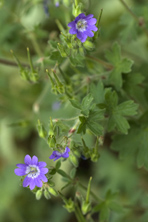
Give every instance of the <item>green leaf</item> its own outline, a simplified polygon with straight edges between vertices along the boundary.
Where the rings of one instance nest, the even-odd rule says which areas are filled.
[[[66,178],[70,179],[69,175],[62,170],[60,169],[58,169],[57,172],[62,176]]]
[[[98,136],[98,135],[102,135],[103,133],[103,128],[101,124],[100,123],[100,119],[101,121],[104,117],[104,110],[90,110],[89,115],[87,118],[83,116],[80,116],[79,118],[81,122],[81,123],[78,129],[77,133],[85,133],[86,129],[87,128],[91,130],[91,132]]]
[[[80,102],[74,99],[70,99],[69,101],[71,102],[72,106],[78,109],[81,109],[81,104],[79,103]]]
[[[61,165],[61,160],[60,160],[56,163],[55,167],[57,171],[60,167]]]
[[[142,85],[144,78],[140,73],[133,73],[131,74],[126,76],[126,78],[124,80],[123,88],[126,92],[128,95],[129,96],[134,99],[134,101],[138,102],[140,104],[146,108],[148,108],[148,104],[145,94],[144,87],[143,89]]]
[[[79,127],[77,131],[78,134],[83,133],[85,134],[86,130],[86,121],[87,121],[85,117],[81,116],[79,116],[79,119],[81,123],[79,126]]]
[[[70,61],[73,66],[77,66],[84,67],[84,61],[83,63],[84,57],[80,56],[81,55],[77,55],[74,57],[69,57]]]
[[[126,158],[135,159],[139,168],[143,166],[147,169],[148,169],[148,150],[147,146],[148,142],[148,128],[142,128],[135,126],[129,131],[128,135],[120,135],[114,136],[112,145],[111,146],[112,149],[119,152],[121,158]]]
[[[90,92],[92,95],[96,104],[99,104],[104,102],[104,86],[102,82],[100,80],[97,85],[93,84],[91,84],[90,88]]]
[[[115,128],[119,131],[125,134],[127,134],[128,130],[130,127],[130,126],[125,116],[132,116],[136,114],[137,114],[137,112],[138,104],[136,104],[131,100],[126,101],[118,105],[118,97],[116,92],[114,91],[112,92],[111,90],[107,92],[105,96],[107,112],[108,116],[109,114],[108,125],[108,130],[109,132],[115,129]]]
[[[109,81],[109,83],[114,85],[118,91],[122,86],[122,74],[129,73],[131,70],[132,64],[133,66],[133,61],[129,59],[121,57],[121,49],[118,43],[114,43],[111,51],[107,51],[106,53],[106,57],[109,62],[113,65],[113,68],[110,74]]]
[[[51,60],[55,60],[58,61],[59,64],[63,62],[64,58],[62,58],[59,51],[53,51],[50,57]]]
[[[87,96],[83,98],[81,105],[81,109],[82,111],[81,112],[82,114],[87,116],[89,114],[89,110],[91,106],[93,99],[92,95],[90,94],[87,95]]]

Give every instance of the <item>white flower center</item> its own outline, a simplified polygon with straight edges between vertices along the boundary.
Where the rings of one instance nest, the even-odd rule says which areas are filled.
[[[85,31],[87,27],[87,21],[85,19],[82,19],[78,20],[78,21],[76,25],[76,29],[81,32]]]
[[[28,177],[30,177],[34,179],[34,178],[38,177],[38,176],[40,173],[40,169],[35,165],[30,165],[26,167],[26,172],[24,173],[28,174]]]

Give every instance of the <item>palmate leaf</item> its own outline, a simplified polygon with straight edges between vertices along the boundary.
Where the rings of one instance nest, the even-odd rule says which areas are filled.
[[[116,92],[114,91],[112,92],[111,90],[107,92],[105,96],[107,112],[109,116],[108,123],[108,130],[109,132],[115,129],[115,128],[119,131],[125,134],[127,134],[128,130],[130,127],[130,126],[125,116],[132,116],[136,114],[137,112],[138,104],[136,104],[131,100],[126,101],[118,105],[118,97]]]
[[[139,168],[143,166],[147,169],[148,169],[148,128],[139,128],[138,126],[135,126],[129,131],[128,135],[117,135],[113,137],[113,141],[111,147],[111,149],[119,152],[121,158],[134,158],[136,161]]]
[[[131,74],[126,76],[126,78],[124,80],[123,88],[126,92],[128,95],[129,96],[135,100],[137,102],[143,106],[147,108],[148,107],[148,103],[146,98],[144,88],[143,89],[142,84],[144,80],[144,76],[139,73],[133,73]]]
[[[79,118],[81,122],[81,124],[79,126],[77,133],[85,133],[86,129],[88,128],[93,133],[98,136],[102,135],[103,133],[103,128],[101,124],[100,125],[100,120],[102,120],[104,116],[103,113],[104,115],[104,110],[90,110],[89,115],[88,117],[80,116]]]
[[[132,60],[126,58],[122,58],[121,55],[121,50],[120,46],[116,43],[114,43],[111,51],[107,51],[106,53],[106,57],[109,62],[113,65],[113,68],[110,74],[109,81],[109,83],[114,85],[118,91],[122,86],[122,74],[128,73],[132,70],[131,69],[133,62]]]

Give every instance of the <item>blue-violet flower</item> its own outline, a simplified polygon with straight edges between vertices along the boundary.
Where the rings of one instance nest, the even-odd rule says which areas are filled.
[[[54,159],[54,161],[62,157],[64,158],[68,158],[69,157],[69,153],[70,151],[69,147],[66,147],[64,152],[62,153],[58,151],[53,151],[52,155],[48,158],[53,159]]]
[[[69,31],[70,34],[77,34],[77,38],[81,40],[79,41],[83,42],[81,43],[85,42],[88,36],[91,37],[95,36],[93,35],[95,34],[91,31],[97,31],[98,29],[95,25],[97,21],[97,19],[92,17],[95,15],[91,14],[90,14],[86,16],[84,15],[86,14],[82,13],[78,15],[75,19],[75,20],[69,23],[68,26],[72,28]]]
[[[41,187],[42,187],[42,181],[45,182],[47,182],[48,181],[45,175],[48,171],[48,168],[44,168],[47,164],[44,162],[38,162],[38,158],[35,156],[34,155],[31,160],[31,157],[28,155],[26,155],[24,159],[25,164],[16,164],[16,166],[20,168],[18,168],[14,170],[15,174],[19,176],[26,176],[23,182],[23,187],[31,186],[30,187],[31,191],[32,190],[36,187],[34,186]]]

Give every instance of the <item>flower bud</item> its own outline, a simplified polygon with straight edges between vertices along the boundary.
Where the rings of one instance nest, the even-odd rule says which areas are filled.
[[[38,122],[37,126],[38,132],[40,137],[45,139],[47,134],[47,133],[45,129],[41,123],[39,119]]]
[[[50,199],[51,197],[48,191],[49,190],[44,190],[44,196],[46,199]]]
[[[48,187],[48,189],[49,193],[55,196],[58,196],[58,194],[56,190],[51,187]]]
[[[54,135],[49,135],[48,139],[48,143],[49,147],[54,148],[56,143],[56,140]]]
[[[64,203],[65,202],[64,208],[66,208],[69,213],[70,211],[70,213],[75,211],[75,208],[74,203],[71,199],[70,197],[70,199],[65,201],[64,199]]]
[[[69,156],[69,158],[72,164],[76,167],[78,167],[78,160],[76,156],[72,154]]]
[[[89,211],[91,207],[90,203],[88,203],[85,201],[83,201],[82,204],[81,208],[82,212],[84,215],[89,212]]]
[[[80,13],[81,15],[81,11],[82,5],[80,2],[79,4],[75,5],[77,4],[73,4],[72,13],[76,18]]]
[[[86,40],[83,45],[84,45],[85,48],[90,51],[94,49],[95,46],[94,45],[91,41]]]
[[[41,189],[37,191],[36,194],[36,199],[39,200],[41,199],[42,195],[42,190]]]

